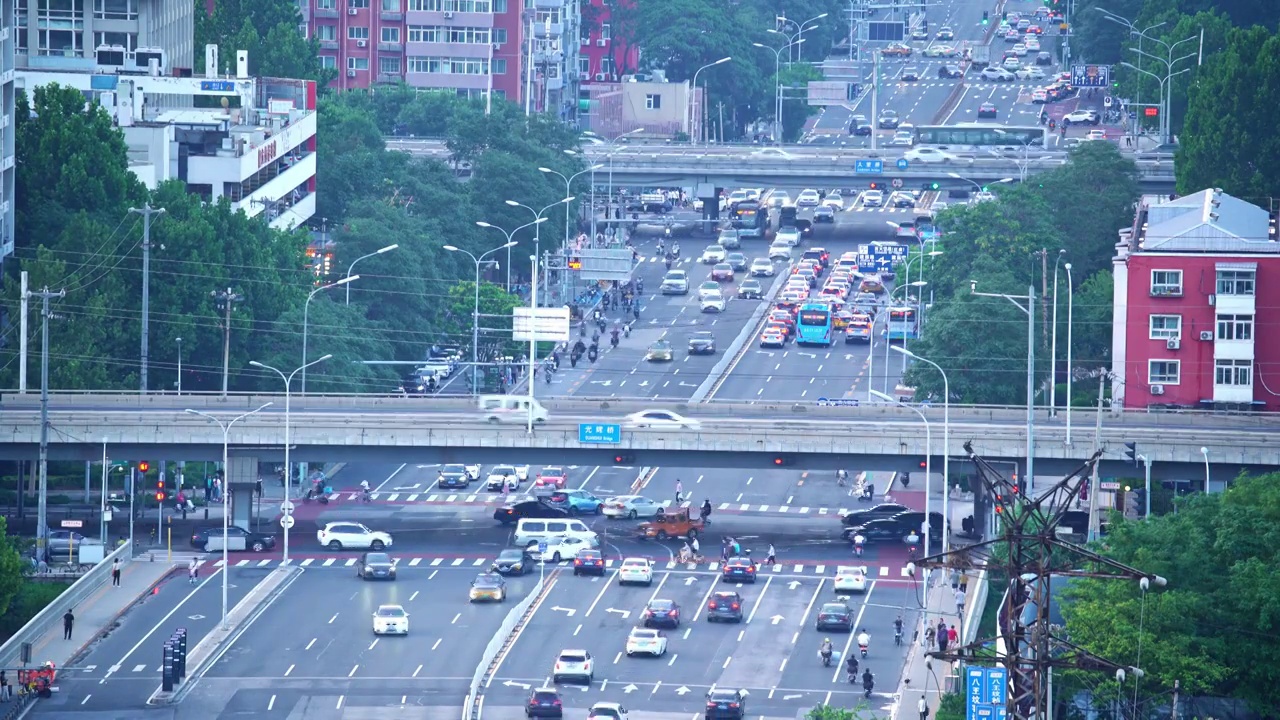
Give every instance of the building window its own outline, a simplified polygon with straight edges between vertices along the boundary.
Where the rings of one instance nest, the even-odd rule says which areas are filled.
[[[382,12],[400,12],[401,4],[401,0],[382,0],[381,5]]]
[[[359,9],[365,9],[369,8],[369,0],[348,0],[348,8]]]
[[[25,4],[19,4],[16,13],[15,23],[16,43],[16,51],[24,53],[29,51],[27,43],[27,33],[28,23],[27,10]]]
[[[611,39],[611,27],[609,23],[601,23],[601,39],[607,42]]]
[[[615,71],[614,65],[614,61],[612,57],[605,57],[601,59],[601,71],[606,75],[613,75]]]
[[[1215,385],[1242,386],[1252,386],[1252,360],[1228,360],[1218,359],[1215,364]]]
[[[337,28],[333,25],[316,25],[315,32],[317,41],[336,41],[336,34]]]
[[[491,0],[446,0],[445,5],[445,9],[457,12],[470,13],[492,13],[492,4]]]
[[[382,27],[380,31],[381,34],[380,41],[384,43],[393,43],[398,44],[400,41],[400,28],[396,27]]]
[[[127,52],[132,52],[136,50],[137,46],[137,35],[133,33],[115,32],[95,32],[94,36],[95,38],[94,43],[95,47],[106,46],[119,46],[124,47]]]
[[[1150,325],[1149,330],[1149,336],[1151,340],[1172,339],[1181,339],[1181,315],[1151,315],[1149,321]]]
[[[508,32],[506,28],[493,28],[494,43],[501,45],[508,43]]]
[[[443,42],[443,28],[436,26],[420,26],[412,25],[408,27],[408,42]]]
[[[1182,270],[1151,270],[1151,286],[1150,295],[1155,296],[1182,296]]]
[[[444,10],[445,0],[408,0],[408,10],[412,12],[416,11],[433,12],[439,12]]]
[[[366,26],[348,26],[348,39],[353,40],[368,40],[369,36],[369,28]]]
[[[401,63],[399,57],[379,57],[379,73],[386,75],[399,75],[401,72]]]
[[[71,57],[84,57],[83,36],[85,17],[85,0],[39,0],[37,6],[38,54],[43,55]]]
[[[316,0],[316,10],[336,10],[336,0]]]
[[[494,75],[503,75],[507,74],[507,66],[508,64],[506,59],[498,58],[494,58],[492,67]]]
[[[645,110],[657,110],[661,109],[661,95],[657,94],[646,94],[645,99]]]
[[[1220,295],[1232,295],[1251,296],[1255,295],[1256,270],[1230,270],[1218,269],[1216,275],[1216,292]]]
[[[578,56],[578,72],[581,74],[588,74],[590,71],[590,58],[585,56]]]
[[[337,60],[336,56],[328,55],[320,55],[320,67],[327,69],[337,69]]]
[[[1180,384],[1180,361],[1174,360],[1148,360],[1148,380],[1149,384],[1172,385]]]
[[[368,59],[361,57],[347,57],[347,68],[350,70],[359,70],[363,71],[368,70]]]
[[[100,19],[123,20],[136,20],[138,16],[138,6],[139,0],[94,0],[94,17]]]
[[[1251,341],[1254,318],[1250,315],[1218,315],[1217,320],[1217,340],[1234,340]]]

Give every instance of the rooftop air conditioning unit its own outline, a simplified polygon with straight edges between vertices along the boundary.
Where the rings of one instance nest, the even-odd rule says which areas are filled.
[[[356,77],[356,70],[354,69],[348,69],[347,72],[347,76],[352,78]]]
[[[367,41],[362,39],[357,41],[357,46],[360,48],[366,48],[367,46]]]
[[[348,14],[352,16],[353,16],[357,15],[358,11],[356,7],[352,7],[348,8]]]
[[[1155,396],[1164,394],[1164,385],[1150,385],[1150,391],[1151,395]]]
[[[1198,338],[1202,341],[1211,341],[1214,339],[1214,335],[1213,331],[1201,331]]]
[[[595,81],[600,82],[606,81],[608,76],[603,73],[597,73],[594,77]]]

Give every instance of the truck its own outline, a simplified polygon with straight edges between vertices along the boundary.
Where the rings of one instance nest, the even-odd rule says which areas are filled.
[[[676,508],[666,508],[652,520],[640,524],[636,531],[639,538],[648,539],[664,540],[671,538],[685,537],[691,540],[697,537],[705,528],[705,524],[701,518],[692,514],[689,507],[678,507]]]
[[[984,68],[990,64],[990,46],[984,44],[980,45],[974,45],[970,50],[970,59],[972,67]]]

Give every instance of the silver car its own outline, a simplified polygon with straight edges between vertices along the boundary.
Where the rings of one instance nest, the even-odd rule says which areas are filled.
[[[687,274],[684,270],[671,270],[666,273],[660,286],[660,290],[663,295],[686,295],[689,291],[689,286]]]
[[[771,260],[766,258],[754,258],[750,266],[750,274],[755,277],[772,277],[775,273],[775,269]],[[788,247],[788,257],[791,255]]]
[[[654,517],[663,514],[663,506],[648,498],[643,496],[630,495],[613,497],[605,502],[601,514],[611,518],[628,518],[633,519]]]

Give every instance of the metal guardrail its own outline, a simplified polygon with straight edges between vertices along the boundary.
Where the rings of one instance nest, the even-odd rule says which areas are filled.
[[[112,564],[117,557],[123,562],[130,561],[132,553],[132,544],[126,541],[100,563],[82,576],[45,608],[29,621],[0,647],[0,667],[12,668],[19,667],[23,643],[31,643],[33,647],[42,637],[58,625],[67,611],[77,606],[109,581]],[[32,659],[37,662],[44,662],[36,657]]]
[[[559,572],[558,567],[536,583],[531,593],[513,608],[507,615],[499,629],[487,645],[470,683],[462,714],[462,720],[480,720],[483,709],[483,693],[481,689],[490,679],[495,670],[494,665],[503,649],[508,649],[518,628],[527,620],[527,616],[534,604],[540,602]]]

